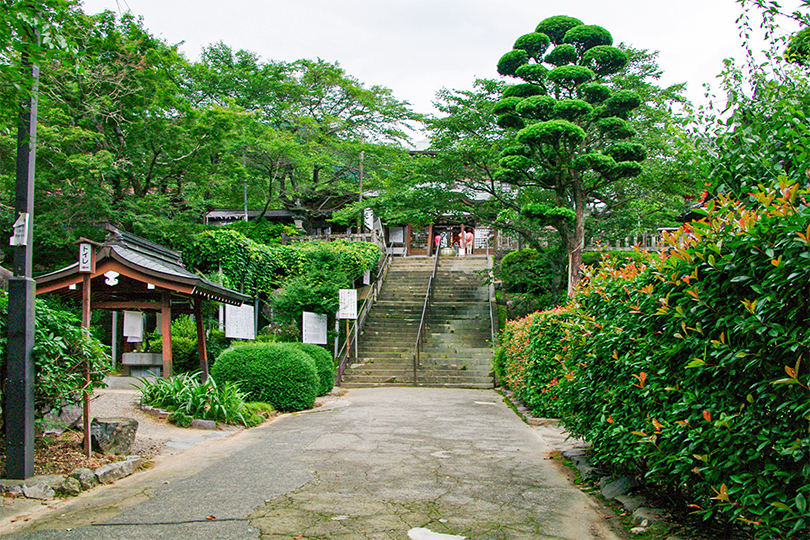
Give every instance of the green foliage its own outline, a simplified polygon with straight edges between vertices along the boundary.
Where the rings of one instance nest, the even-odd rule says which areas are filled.
[[[529,248],[507,254],[495,269],[495,277],[502,282],[501,301],[506,307],[509,318],[518,318],[534,311],[552,308],[565,302],[565,294],[563,277],[566,263],[559,243],[554,247],[538,250]]]
[[[37,299],[35,311],[36,326],[34,340],[33,356],[35,372],[34,394],[36,414],[40,416],[53,409],[60,410],[63,405],[80,401],[85,382],[84,371],[85,362],[89,363],[90,375],[90,384],[89,391],[104,386],[103,377],[109,372],[111,360],[104,345],[81,328],[81,319],[72,313],[52,308],[42,299]],[[8,296],[4,291],[0,296],[0,358],[7,362],[7,340]]]
[[[200,370],[200,363],[197,342],[197,332],[195,320],[188,315],[181,315],[173,320],[171,324],[171,338],[173,371],[177,373],[194,372]],[[149,336],[149,346],[152,351],[162,351],[162,337],[156,332]]]
[[[331,354],[323,347],[315,344],[308,344],[296,342],[294,344],[311,357],[315,363],[318,373],[320,383],[319,385],[318,396],[322,396],[328,394],[334,386],[335,372],[335,368],[334,361]]]
[[[613,42],[611,34],[605,29],[599,26],[591,25],[581,25],[572,28],[564,35],[563,42],[567,44],[572,44],[576,48],[578,56],[583,56],[586,52],[595,47],[600,46],[611,46]]]
[[[282,239],[282,235],[295,236],[302,234],[294,226],[277,223],[272,223],[265,220],[247,221],[240,220],[226,226],[221,229],[226,230],[233,230],[238,232],[247,238],[259,244],[272,245],[276,245],[281,244]]]
[[[526,51],[522,49],[514,49],[503,56],[499,61],[497,67],[498,73],[505,76],[515,76],[515,71],[521,66],[528,62],[529,57]]]
[[[535,32],[546,34],[550,39],[550,41],[556,45],[562,44],[564,37],[569,30],[575,27],[585,24],[578,19],[567,16],[552,16],[540,22],[536,28]]]
[[[245,394],[232,382],[226,382],[218,385],[213,377],[208,377],[205,383],[200,383],[200,372],[177,374],[169,379],[153,379],[139,378],[142,404],[171,411],[170,419],[183,428],[190,426],[193,419],[213,420],[219,422],[249,426],[256,425],[255,413],[245,405]]]
[[[537,60],[543,56],[550,43],[549,37],[547,35],[540,33],[530,33],[522,36],[516,40],[513,48],[524,50],[529,58],[533,58]]]
[[[212,375],[221,381],[235,382],[246,394],[249,399],[271,403],[278,410],[284,412],[292,412],[311,408],[318,394],[319,384],[318,372],[315,363],[310,356],[294,345],[278,343],[251,343],[226,350],[217,360],[212,369]]]
[[[643,475],[648,482],[679,491],[704,519],[721,519],[749,525],[755,538],[805,537],[810,527],[806,503],[810,493],[810,373],[805,362],[810,344],[810,290],[810,209],[798,198],[798,186],[784,184],[778,188],[756,190],[746,205],[723,196],[707,205],[703,219],[667,237],[667,252],[624,265],[608,257],[598,269],[588,270],[565,320],[552,318],[545,327],[543,312],[506,326],[501,342],[505,352],[499,362],[503,379],[528,401],[545,398],[543,391],[557,377],[554,405],[571,434],[589,439],[592,457],[616,470]],[[563,378],[553,370],[561,360],[568,369]]]
[[[684,151],[684,158],[691,161],[690,165],[698,171],[697,189],[715,193],[723,193],[742,199],[759,184],[778,182],[782,176],[805,187],[810,183],[807,172],[810,167],[810,104],[806,98],[810,90],[810,74],[804,65],[790,62],[802,57],[798,54],[808,34],[807,28],[802,29],[787,45],[780,36],[785,32],[778,25],[779,5],[773,2],[766,7],[760,2],[746,3],[745,16],[741,18],[741,34],[748,35],[754,30],[750,27],[749,12],[755,7],[763,9],[761,25],[769,38],[768,50],[761,52],[767,61],[763,62],[760,55],[751,50],[751,42],[745,41],[745,63],[741,65],[729,60],[720,76],[720,90],[724,105],[701,108],[697,111],[690,149]],[[805,12],[789,14],[806,27],[810,20]]]

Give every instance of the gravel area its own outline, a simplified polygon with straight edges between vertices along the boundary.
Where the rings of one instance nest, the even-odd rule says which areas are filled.
[[[195,435],[210,433],[210,431],[187,428],[180,428],[153,414],[142,411],[139,406],[140,392],[132,385],[138,383],[136,379],[125,377],[112,377],[107,380],[108,388],[97,390],[90,406],[91,417],[126,417],[136,419],[139,423],[132,452],[147,459],[165,450],[176,451],[166,447],[166,443],[174,439],[185,439]]]

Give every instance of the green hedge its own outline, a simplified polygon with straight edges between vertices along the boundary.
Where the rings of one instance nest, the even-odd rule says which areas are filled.
[[[314,360],[317,369],[319,380],[319,385],[318,396],[322,396],[327,394],[334,388],[335,366],[332,356],[324,347],[315,344],[293,343],[307,354]]]
[[[588,270],[575,298],[562,340],[562,359],[570,370],[560,381],[557,405],[569,432],[589,439],[593,457],[615,469],[644,476],[648,482],[680,491],[703,519],[717,518],[750,526],[756,538],[806,538],[810,529],[810,379],[807,359],[810,336],[810,212],[806,205],[794,205],[795,188],[753,195],[746,205],[725,198],[709,205],[705,219],[682,229],[669,239],[669,252],[651,257],[646,264],[608,262],[598,269]],[[541,336],[539,322],[520,341],[527,347]],[[528,387],[529,371],[511,377]],[[545,340],[557,344],[558,333]],[[534,315],[535,324],[546,315]]]
[[[278,411],[291,412],[311,408],[318,394],[319,386],[318,372],[314,360],[299,348],[292,344],[276,343],[249,343],[223,351],[211,370],[211,374],[219,383],[234,382],[246,393],[249,400],[271,403]]]

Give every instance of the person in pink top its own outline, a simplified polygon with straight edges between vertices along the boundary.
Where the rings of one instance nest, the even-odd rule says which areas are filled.
[[[465,236],[466,246],[466,250],[468,255],[472,255],[473,253],[474,238],[474,234],[471,230],[467,230]]]

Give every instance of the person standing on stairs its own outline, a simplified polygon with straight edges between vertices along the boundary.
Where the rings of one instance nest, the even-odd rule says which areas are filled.
[[[467,255],[473,255],[474,235],[472,229],[467,229],[465,236],[466,250]]]

